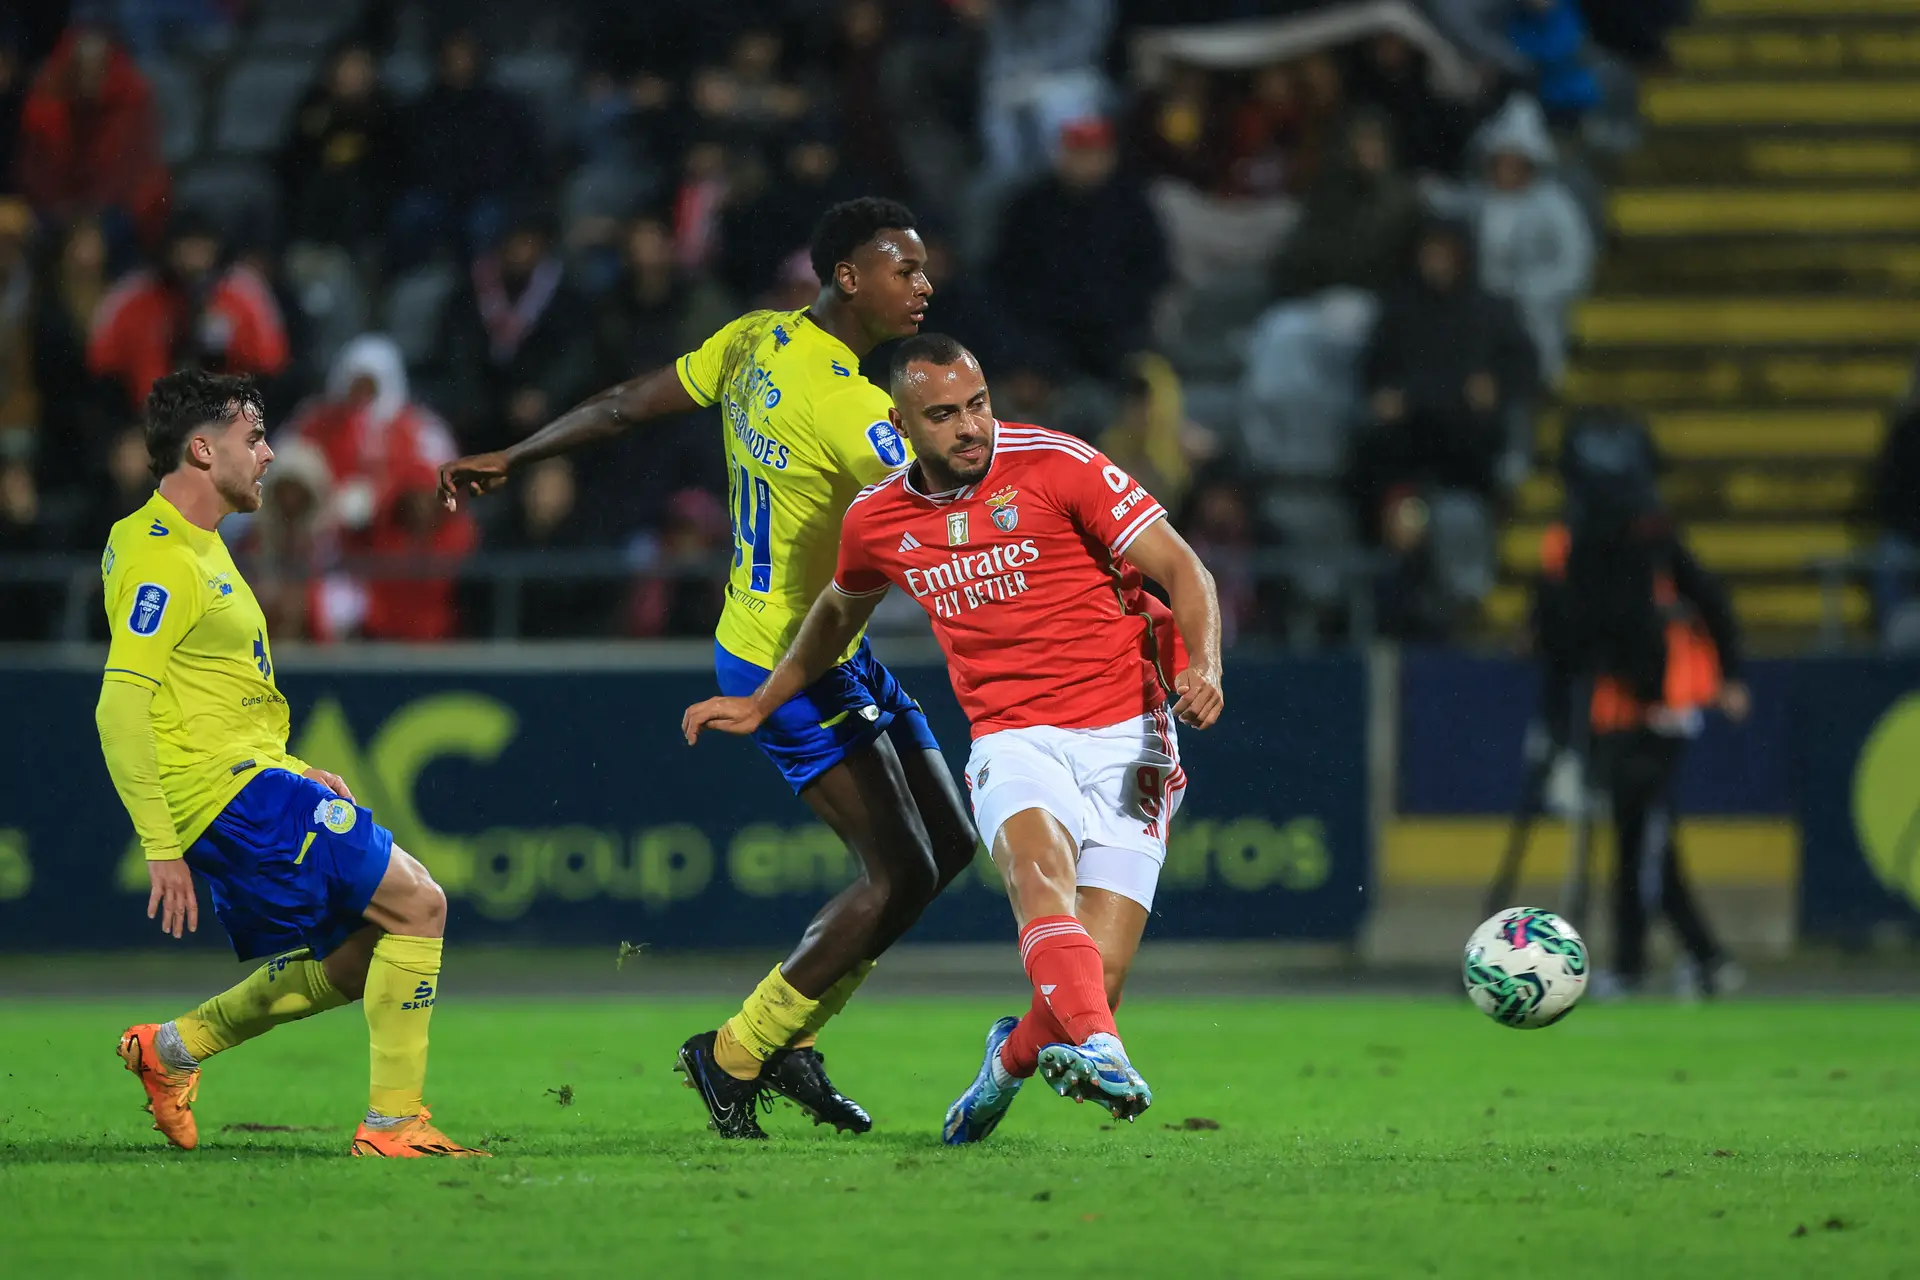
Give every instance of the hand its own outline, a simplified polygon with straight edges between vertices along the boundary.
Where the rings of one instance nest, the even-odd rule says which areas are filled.
[[[337,796],[350,802],[355,799],[341,776],[316,768],[308,768],[302,775],[327,787]]]
[[[492,452],[459,458],[442,466],[439,473],[439,497],[448,511],[457,510],[457,499],[463,487],[473,496],[482,496],[498,489],[506,482],[510,468],[505,452]]]
[[[1470,407],[1477,412],[1484,414],[1492,412],[1498,405],[1498,387],[1493,377],[1485,372],[1477,372],[1469,377],[1465,385],[1465,397]]]
[[[197,932],[198,913],[197,900],[191,871],[183,859],[147,860],[151,887],[147,913],[149,920],[159,916],[162,930],[177,939],[183,936],[183,925],[186,932]]]
[[[709,727],[726,733],[745,736],[754,733],[764,721],[765,714],[751,697],[714,697],[689,707],[683,718],[683,733],[689,745],[695,745],[702,730]]]
[[[1223,706],[1223,694],[1220,687],[1220,677],[1217,672],[1190,666],[1175,675],[1173,683],[1175,692],[1179,695],[1174,707],[1174,714],[1185,724],[1197,729],[1207,729],[1218,719]]]
[[[1406,403],[1404,393],[1394,389],[1382,389],[1375,392],[1371,399],[1371,405],[1376,420],[1383,423],[1393,423],[1402,419],[1406,412]]]
[[[1734,680],[1726,683],[1720,693],[1718,700],[1719,709],[1734,723],[1743,723],[1751,713],[1752,703],[1749,687],[1742,681]]]

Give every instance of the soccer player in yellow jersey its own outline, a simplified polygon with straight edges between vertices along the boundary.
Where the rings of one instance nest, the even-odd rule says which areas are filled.
[[[835,569],[842,516],[858,491],[909,462],[907,445],[888,420],[891,398],[861,373],[860,362],[878,343],[918,332],[932,291],[912,213],[897,202],[867,198],[834,205],[814,228],[810,256],[823,288],[812,306],[796,312],[752,312],[726,326],[681,360],[595,396],[506,451],[459,459],[441,468],[441,492],[450,505],[462,494],[491,492],[526,464],[617,435],[641,420],[716,405],[721,409],[734,531],[734,558],[714,649],[720,692],[746,696],[767,679]],[[862,1133],[872,1125],[866,1112],[831,1085],[814,1042],[821,1027],[844,1006],[882,953],[972,859],[976,839],[963,802],[919,708],[874,656],[862,635],[827,674],[771,715],[754,737],[794,790],[857,856],[862,875],[818,912],[799,944],[722,1027],[686,1040],[678,1059],[723,1137],[762,1138],[753,1107],[762,1089],[788,1097],[819,1122]]]
[[[268,961],[236,986],[167,1023],[130,1026],[118,1042],[122,1062],[142,1081],[157,1128],[176,1146],[191,1150],[199,1140],[192,1109],[204,1060],[273,1028],[363,998],[371,1048],[371,1104],[350,1148],[355,1156],[463,1156],[488,1154],[457,1146],[431,1124],[423,1099],[429,1024],[438,986],[447,903],[440,887],[354,800],[343,780],[288,754],[289,712],[278,691],[263,613],[216,532],[226,515],[258,510],[269,461],[260,397],[249,380],[189,370],[157,379],[147,401],[147,444],[159,490],[144,506],[112,527],[102,564],[111,641],[96,718],[108,770],[144,848],[151,885],[148,911],[173,938],[198,928],[198,903],[192,874],[199,872],[239,958]]]

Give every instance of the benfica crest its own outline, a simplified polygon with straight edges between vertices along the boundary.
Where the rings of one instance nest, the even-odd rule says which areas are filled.
[[[1018,522],[1018,508],[1012,504],[1018,491],[1010,485],[985,499],[990,512],[990,517],[997,528],[1006,534],[1014,531]]]

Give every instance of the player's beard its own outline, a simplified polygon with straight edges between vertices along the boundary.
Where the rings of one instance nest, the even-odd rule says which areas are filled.
[[[227,505],[237,513],[245,514],[257,511],[263,504],[262,477],[247,472],[236,478],[230,478],[217,481],[216,488]]]
[[[964,466],[954,461],[951,454],[941,460],[942,468],[946,470],[953,483],[944,487],[957,488],[977,483],[985,478],[991,468],[994,454],[993,448],[989,444],[980,461],[970,466]]]

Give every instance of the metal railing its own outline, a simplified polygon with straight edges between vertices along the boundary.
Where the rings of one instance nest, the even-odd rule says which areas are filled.
[[[485,585],[491,610],[491,639],[505,641],[521,637],[526,586],[605,583],[613,590],[644,579],[723,581],[731,565],[731,556],[651,556],[616,549],[557,551],[482,552],[459,558],[384,555],[347,557],[303,576],[237,558],[238,568],[251,580],[298,582],[343,575],[365,582],[445,582]],[[1378,634],[1374,584],[1391,559],[1379,552],[1346,549],[1333,551],[1263,550],[1214,562],[1215,572],[1243,573],[1261,584],[1316,582],[1316,596],[1336,598],[1345,611],[1350,643],[1369,644]],[[88,637],[88,618],[100,610],[101,571],[98,558],[70,553],[0,554],[0,596],[13,587],[42,587],[60,593],[54,624],[45,639],[57,643],[79,643]],[[1292,615],[1277,630],[1293,648],[1315,648],[1317,628]]]

